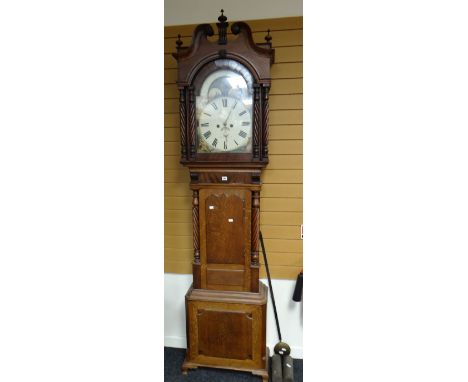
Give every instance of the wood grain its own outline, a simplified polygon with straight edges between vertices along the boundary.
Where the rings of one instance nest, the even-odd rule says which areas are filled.
[[[248,371],[261,376],[264,381],[268,381],[268,366],[266,348],[266,318],[267,288],[262,284],[258,293],[214,291],[199,289],[190,289],[186,296],[187,338],[188,346],[185,360],[182,367],[183,371],[200,366],[216,367]]]

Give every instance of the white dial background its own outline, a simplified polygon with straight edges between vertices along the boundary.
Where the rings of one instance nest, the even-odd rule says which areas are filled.
[[[247,145],[250,139],[251,133],[251,115],[241,100],[231,97],[222,97],[215,98],[203,108],[199,120],[199,131],[202,138],[213,150],[226,151],[231,151],[236,150]]]

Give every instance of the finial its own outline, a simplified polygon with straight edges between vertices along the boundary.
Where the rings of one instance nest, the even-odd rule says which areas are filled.
[[[226,21],[227,19],[226,15],[225,17],[224,15],[224,11],[225,10],[221,9],[221,14],[218,18],[218,20],[222,23]]]
[[[219,34],[218,44],[223,45],[227,44],[227,28],[229,24],[226,22],[227,18],[224,14],[224,10],[222,8],[221,10],[221,14],[218,18],[219,23],[217,23]]]
[[[182,35],[178,34],[178,40],[176,42],[177,49],[178,51],[183,43],[181,40],[181,36]]]
[[[270,35],[270,29],[267,30],[267,35],[265,37],[266,42],[270,44],[270,42],[272,39],[272,37]]]

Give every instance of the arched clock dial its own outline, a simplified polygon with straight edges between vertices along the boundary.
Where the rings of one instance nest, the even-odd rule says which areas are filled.
[[[252,77],[249,71],[242,65],[234,60],[222,59],[215,61],[215,70],[205,74],[197,92],[196,103],[197,129],[197,152],[202,153],[228,152],[233,153],[248,153],[252,151]]]
[[[205,105],[201,113],[199,121],[199,127],[200,137],[211,151],[229,152],[246,148],[251,139],[251,114],[240,99],[232,97],[225,97],[221,96],[213,99],[209,104]]]

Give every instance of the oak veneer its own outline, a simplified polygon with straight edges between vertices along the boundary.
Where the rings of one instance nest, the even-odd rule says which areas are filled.
[[[262,377],[263,381],[268,381],[268,362],[269,352],[265,345],[266,339],[266,320],[267,288],[264,284],[260,283],[259,293],[209,290],[190,288],[186,295],[187,329],[187,352],[182,368],[183,372],[200,367],[215,367],[249,372]]]

